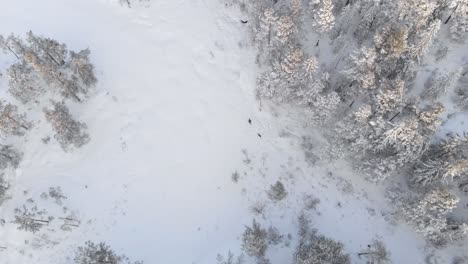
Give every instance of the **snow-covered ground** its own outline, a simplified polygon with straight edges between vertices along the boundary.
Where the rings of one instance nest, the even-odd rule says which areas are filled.
[[[12,198],[0,207],[1,215],[7,222],[0,230],[0,244],[9,248],[0,253],[0,263],[62,263],[63,257],[72,254],[68,249],[89,239],[106,241],[135,259],[141,259],[149,263],[212,263],[218,252],[237,244],[236,238],[243,228],[241,215],[245,215],[240,193],[230,181],[230,175],[241,162],[241,147],[257,144],[259,139],[247,120],[255,115],[257,107],[253,96],[255,71],[253,50],[240,47],[246,30],[239,22],[239,13],[225,9],[221,1],[157,1],[147,8],[126,9],[117,4],[91,0],[79,1],[48,0],[44,1],[17,1],[5,3],[1,18],[0,32],[4,35],[11,33],[24,34],[28,30],[63,41],[72,49],[91,48],[92,60],[97,69],[99,82],[95,93],[87,103],[77,106],[74,115],[88,124],[91,141],[87,146],[66,155],[55,142],[45,146],[40,139],[51,131],[31,131],[24,146],[25,158],[14,176]],[[60,186],[68,198],[63,204],[76,212],[82,222],[81,227],[71,232],[55,231],[51,238],[60,240],[61,244],[48,250],[31,250],[20,237],[29,235],[17,231],[11,222],[13,209],[21,206],[27,198],[32,197],[40,208],[54,207],[54,203],[43,200],[38,196],[52,186]],[[24,248],[25,256],[19,254]]]
[[[305,212],[311,217],[313,225],[326,235],[343,242],[354,263],[366,263],[356,255],[376,237],[384,240],[394,263],[425,263],[426,252],[424,240],[407,226],[390,222],[381,189],[364,181],[345,164],[311,165],[304,156],[301,138],[313,131],[294,110],[274,109],[255,100],[255,79],[257,75],[254,49],[248,39],[248,25],[240,23],[242,13],[218,0],[181,1],[154,1],[148,6],[125,8],[113,1],[79,0],[16,0],[3,3],[0,19],[0,35],[23,34],[29,30],[65,42],[73,51],[89,47],[99,82],[94,93],[86,103],[72,105],[73,115],[88,125],[91,142],[83,147],[66,154],[55,141],[45,145],[41,139],[52,133],[47,126],[38,125],[22,140],[22,150],[25,156],[18,170],[7,172],[11,183],[10,198],[0,206],[0,218],[6,221],[0,228],[0,257],[0,264],[33,264],[71,263],[75,248],[88,240],[106,242],[119,252],[146,263],[215,263],[217,254],[240,253],[239,235],[254,217],[264,226],[274,225],[284,234],[292,234],[291,246],[278,245],[269,249],[268,256],[273,264],[292,262],[298,215]],[[17,230],[12,222],[14,208],[21,207],[31,197],[40,209],[46,209],[58,222],[72,213],[81,223],[69,231],[60,230],[59,226],[51,226],[35,234]],[[284,183],[289,196],[276,204],[269,201],[266,190],[279,179]],[[59,185],[67,198],[59,205],[51,199],[41,199],[41,193]],[[320,199],[317,209],[305,211],[303,198],[308,195]],[[459,250],[448,248],[438,263],[447,263]],[[253,215],[251,206],[257,203],[267,204],[263,215]],[[0,65],[2,73],[11,61],[2,55]],[[235,171],[240,174],[239,182],[235,183],[230,177]],[[6,90],[7,81],[2,76],[1,89]]]

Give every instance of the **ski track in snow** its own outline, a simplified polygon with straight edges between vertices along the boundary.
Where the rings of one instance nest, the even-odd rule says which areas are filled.
[[[321,200],[317,212],[308,212],[315,227],[328,236],[343,241],[354,263],[365,263],[365,259],[358,259],[356,253],[363,249],[376,236],[384,239],[395,263],[424,263],[424,242],[409,227],[389,225],[383,214],[388,211],[376,207],[383,203],[380,190],[361,180],[344,165],[337,164],[333,168],[312,167],[305,161],[300,145],[300,136],[307,133],[295,113],[281,113],[279,119],[266,110],[260,111],[254,96],[256,69],[254,62],[255,52],[245,39],[248,33],[246,25],[239,23],[241,14],[217,0],[183,1],[153,1],[149,7],[124,8],[111,1],[80,0],[46,0],[40,1],[16,0],[3,5],[8,11],[0,17],[0,34],[33,32],[65,42],[72,51],[90,47],[99,80],[95,93],[84,105],[72,105],[73,114],[88,125],[91,143],[70,153],[64,153],[54,141],[45,146],[40,140],[52,131],[37,129],[27,135],[27,142],[23,144],[25,156],[20,168],[8,178],[13,178],[12,198],[0,207],[1,218],[12,219],[13,209],[22,205],[26,199],[32,197],[38,206],[61,216],[60,208],[50,200],[45,201],[38,197],[51,186],[60,186],[67,197],[63,204],[79,216],[82,225],[70,232],[55,230],[50,235],[59,245],[35,250],[23,242],[32,235],[17,230],[14,224],[7,222],[0,230],[0,246],[8,246],[7,251],[0,251],[0,263],[10,264],[29,263],[66,263],[66,257],[72,257],[74,248],[88,240],[108,242],[113,248],[135,260],[143,260],[147,263],[214,263],[217,253],[225,254],[230,250],[239,254],[241,233],[254,217],[266,227],[273,224],[284,234],[290,233],[294,237],[297,230],[296,218],[302,211],[302,197],[309,194]],[[276,204],[268,203],[264,216],[254,216],[248,208],[257,201],[269,202],[265,191],[277,180],[282,180],[289,194],[286,200]],[[267,252],[273,264],[292,262],[293,242],[290,247],[273,247]],[[326,176],[330,170],[336,175],[353,182],[354,195],[343,192],[342,181]],[[280,136],[283,125],[288,122],[290,136]],[[234,170],[240,173],[240,181],[236,184],[230,180]],[[6,82],[2,80],[2,91],[6,90]],[[1,71],[9,64],[1,64]]]

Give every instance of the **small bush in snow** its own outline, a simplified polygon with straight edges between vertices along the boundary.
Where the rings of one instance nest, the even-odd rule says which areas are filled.
[[[287,192],[283,184],[279,181],[278,181],[273,185],[271,185],[271,187],[269,191],[268,192],[268,197],[272,200],[276,202],[281,200],[285,198],[287,196]]]
[[[75,120],[73,118],[70,113],[68,107],[64,103],[60,102],[53,102],[53,109],[44,109],[45,116],[47,121],[51,124],[55,132],[54,138],[59,142],[63,150],[68,151],[72,146],[78,148],[88,143],[90,139],[88,134],[85,131],[86,125]]]
[[[254,219],[251,227],[247,225],[242,237],[242,248],[246,254],[250,256],[259,258],[264,257],[268,246],[267,238],[268,234],[266,230],[261,227]]]
[[[269,233],[267,235],[269,243],[273,245],[277,245],[281,243],[283,240],[284,235],[281,235],[277,228],[273,227],[269,227],[267,232]]]
[[[63,199],[67,199],[68,198],[64,195],[60,186],[56,187],[50,187],[48,193],[51,198],[55,199],[55,202],[59,205],[61,205]]]
[[[218,253],[217,260],[217,264],[241,264],[245,263],[244,258],[244,257],[242,254],[237,257],[235,257],[233,253],[230,250],[226,258],[223,256],[219,254]]]
[[[4,199],[5,195],[9,188],[9,186],[8,182],[6,182],[4,178],[4,173],[0,174],[0,206]]]
[[[17,168],[22,158],[22,153],[21,153],[10,145],[0,145],[0,169],[4,169],[10,166],[14,168]]]
[[[320,202],[320,199],[315,197],[311,195],[308,195],[304,196],[304,208],[308,210],[315,210],[317,206]]]
[[[350,260],[349,255],[343,253],[343,249],[344,247],[342,243],[338,242],[319,234],[314,234],[308,238],[308,240],[300,243],[296,250],[295,257],[295,264],[344,264],[351,263]]]
[[[359,257],[363,256],[367,258],[368,259],[368,263],[375,264],[380,264],[389,263],[390,261],[389,256],[389,252],[387,251],[385,246],[382,241],[378,240],[374,240],[368,247],[368,250],[364,252],[358,253]]]
[[[102,264],[106,263],[111,264],[143,264],[143,262],[138,261],[134,262],[130,261],[129,258],[124,255],[118,255],[109,246],[102,242],[98,244],[96,244],[90,241],[86,241],[85,246],[77,248],[76,254],[73,261],[77,264]]]

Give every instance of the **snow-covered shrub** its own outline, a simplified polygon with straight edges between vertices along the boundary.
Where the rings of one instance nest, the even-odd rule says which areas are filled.
[[[340,242],[335,241],[320,234],[316,231],[318,230],[310,229],[309,224],[304,215],[299,217],[299,243],[295,251],[293,264],[349,264],[351,263],[349,255],[344,253],[344,245]]]
[[[4,169],[10,166],[14,168],[17,168],[22,158],[22,153],[15,149],[13,146],[9,145],[0,145],[0,169]]]
[[[227,257],[221,256],[223,255],[218,254],[217,259],[217,264],[241,264],[245,263],[244,258],[244,257],[242,254],[236,257],[234,255],[231,251],[229,251]]]
[[[416,37],[417,40],[415,44],[413,44],[410,48],[410,52],[411,56],[412,56],[418,60],[420,60],[422,57],[428,50],[440,28],[441,22],[441,21],[437,19],[429,24],[424,30],[420,30]]]
[[[358,253],[359,258],[360,257],[362,256],[368,259],[368,263],[377,264],[391,263],[390,262],[390,254],[387,250],[384,244],[381,240],[378,240],[374,239],[371,244],[368,245],[368,249],[366,251]]]
[[[9,185],[7,181],[5,180],[4,175],[2,172],[0,175],[0,205],[1,205],[5,198],[5,196],[9,188]]]
[[[74,263],[79,264],[101,264],[105,263],[114,264],[143,264],[143,262],[139,261],[134,262],[129,260],[129,258],[124,255],[119,255],[106,244],[103,242],[96,244],[90,241],[87,241],[84,246],[80,246],[77,250],[74,259]]]
[[[451,22],[450,31],[452,39],[453,39],[459,42],[463,42],[466,38],[468,35],[468,4],[466,1],[460,0],[454,4],[453,8],[455,9],[451,17],[452,17]]]
[[[253,257],[260,258],[264,257],[268,246],[268,242],[267,240],[268,236],[268,232],[259,225],[254,219],[251,227],[247,225],[242,237],[242,248],[244,252],[248,255]]]
[[[379,67],[376,63],[377,55],[373,49],[369,48],[361,48],[361,50],[351,55],[350,64],[349,68],[346,73],[350,79],[358,83],[359,88],[366,90],[367,89],[375,89],[376,76],[379,72]]]
[[[268,192],[268,197],[272,200],[276,202],[286,198],[287,194],[287,192],[283,184],[279,181],[278,181],[273,185],[271,185],[270,189]]]
[[[55,132],[54,138],[59,142],[63,150],[68,151],[72,146],[78,148],[88,143],[90,139],[88,134],[86,132],[86,125],[73,119],[71,115],[67,106],[62,102],[53,102],[53,109],[44,109],[45,116],[47,121],[51,124]]]
[[[48,196],[54,199],[57,204],[60,205],[62,204],[62,200],[66,199],[68,198],[64,195],[60,186],[56,186],[58,187],[50,187],[48,192]]]

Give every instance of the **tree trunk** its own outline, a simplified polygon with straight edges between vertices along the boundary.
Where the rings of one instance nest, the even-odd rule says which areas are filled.
[[[402,113],[400,112],[399,112],[393,116],[389,121],[390,122],[400,114]]]
[[[453,14],[457,9],[459,5],[458,3],[457,5],[449,16],[444,23],[445,24],[447,24],[450,20]]]
[[[6,45],[6,46],[8,49],[8,51],[9,49],[11,53],[12,52],[17,59],[20,60],[20,58],[10,47]]]

